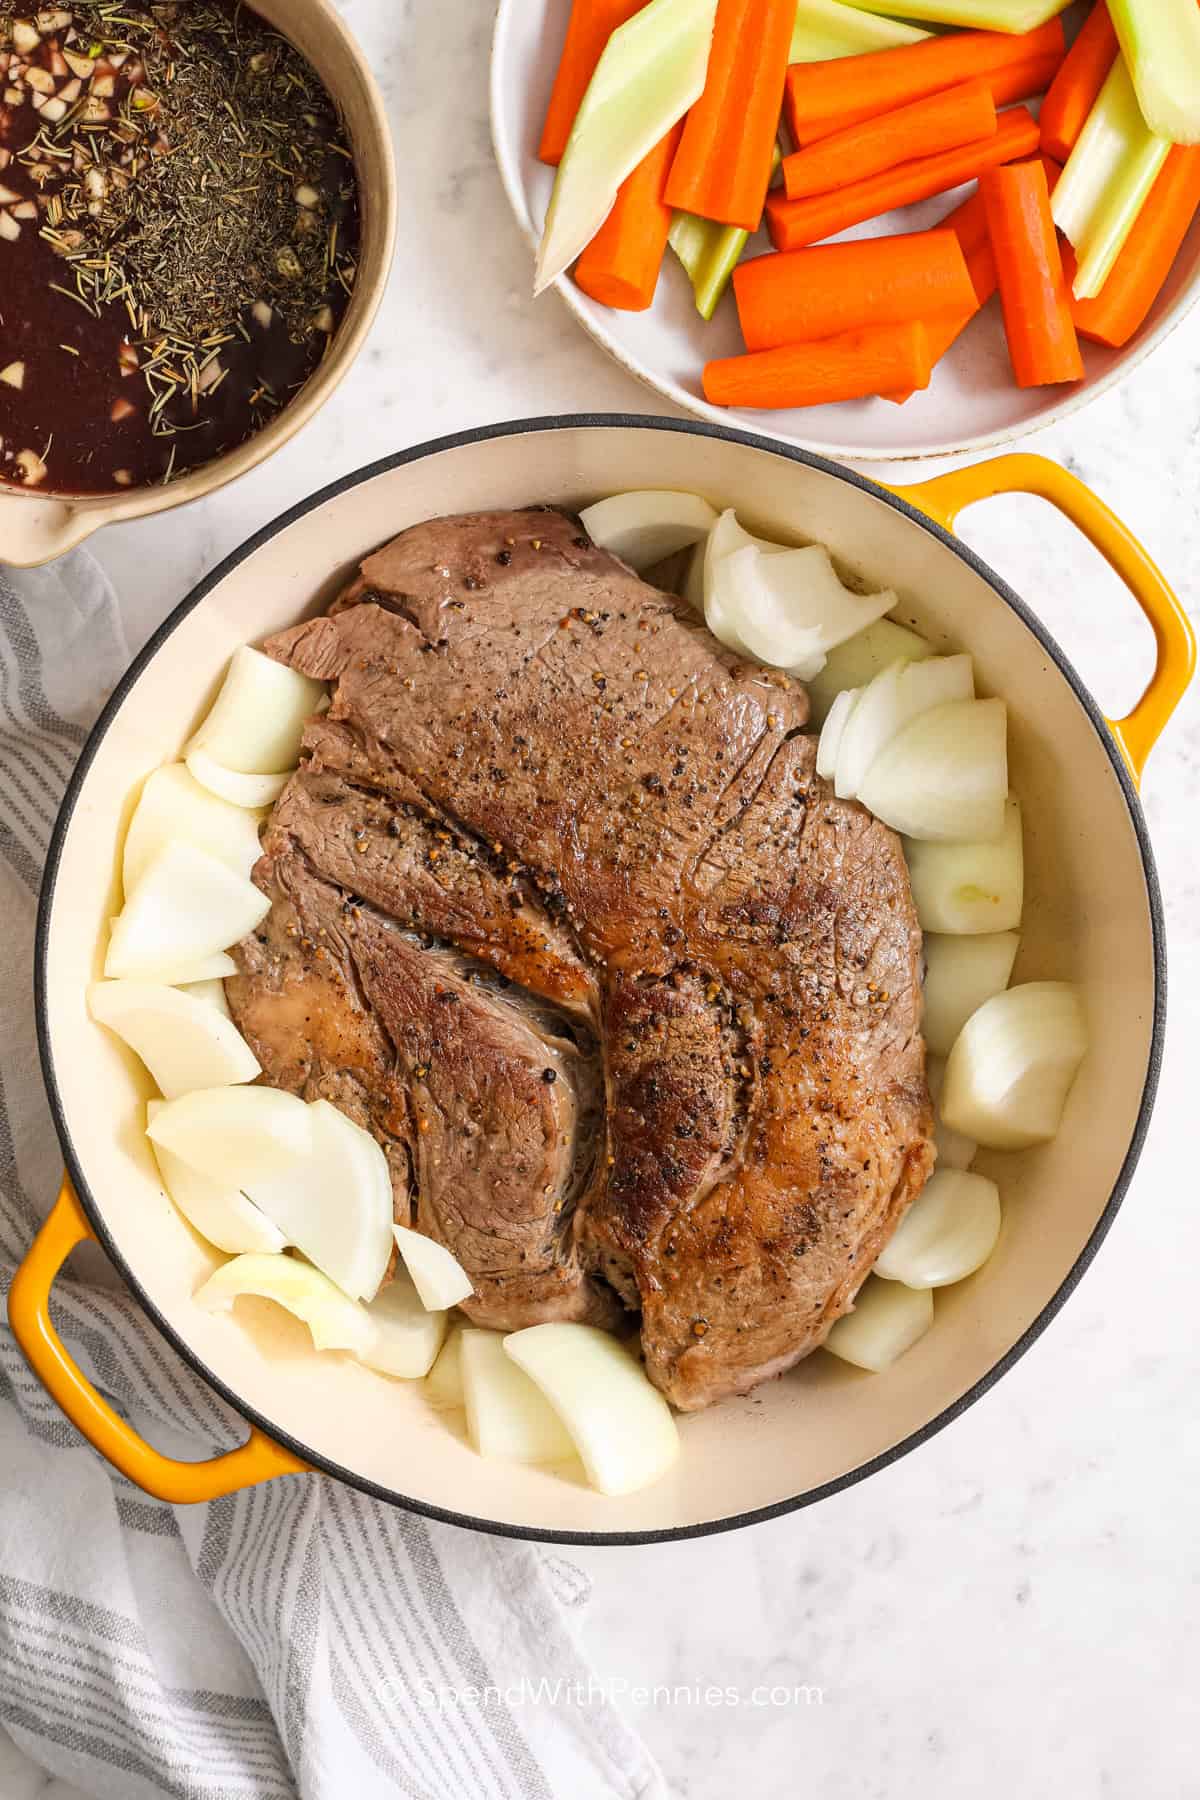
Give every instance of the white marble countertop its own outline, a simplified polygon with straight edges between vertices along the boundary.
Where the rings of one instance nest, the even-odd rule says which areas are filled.
[[[1200,1644],[1195,1523],[1200,1451],[1195,1422],[1194,1273],[1200,1250],[1191,1131],[1200,1009],[1200,850],[1195,827],[1200,721],[1192,701],[1152,759],[1145,797],[1167,903],[1172,955],[1169,1053],[1153,1129],[1133,1187],[1100,1258],[1062,1316],[995,1391],[931,1444],[860,1486],[814,1508],[746,1532],[668,1547],[573,1552],[595,1581],[584,1641],[602,1677],[629,1687],[809,1685],[822,1699],[769,1707],[623,1702],[660,1758],[672,1791],[691,1800],[724,1800],[732,1791],[870,1796],[1005,1800],[1011,1792],[1168,1800],[1193,1790]],[[410,0],[345,0],[344,9],[375,58],[389,99],[401,174],[401,245],[389,296],[363,359],[320,418],[266,467],[193,509],[105,532],[92,545],[118,586],[135,646],[217,559],[312,489],[377,457],[444,432],[511,417],[571,410],[664,410],[581,333],[555,298],[529,300],[529,263],[492,166],[485,101],[491,0],[419,8]],[[1200,591],[1200,327],[1192,322],[1119,391],[1026,445],[1068,463],[1127,519],[1191,603]],[[1123,711],[1151,666],[1151,634],[1101,560],[1040,502],[1006,499],[977,510],[963,534],[1044,616],[1108,711]]]

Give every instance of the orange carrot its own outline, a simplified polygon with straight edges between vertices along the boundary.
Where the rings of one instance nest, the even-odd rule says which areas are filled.
[[[986,209],[983,196],[978,190],[947,216],[937,229],[952,231],[959,241],[973,289],[973,303],[958,312],[941,312],[925,319],[932,363],[936,364],[996,291],[997,283],[995,264],[987,228]],[[916,390],[909,388],[881,396],[897,404],[904,404]]]
[[[980,142],[907,163],[868,180],[851,184],[836,193],[795,201],[769,194],[765,211],[772,243],[778,250],[791,250],[812,244],[889,211],[946,192],[992,167],[1032,153],[1038,146],[1038,126],[1026,108],[1016,108],[999,115],[996,133]]]
[[[996,291],[997,280],[994,256],[988,241],[965,253],[966,264],[975,294],[974,304],[968,309],[957,313],[941,313],[925,320],[931,362],[936,365],[957,340],[963,331]],[[904,404],[917,390],[912,387],[880,396],[897,404]]]
[[[1027,57],[975,77],[989,89],[996,109],[1046,93],[1063,62],[1063,52],[1059,50]],[[808,126],[792,126],[791,134],[798,147],[806,147],[823,142],[833,134],[867,122],[879,116],[879,108],[857,106],[836,117],[821,117]],[[918,98],[930,99],[930,94]]]
[[[561,159],[581,101],[611,34],[643,7],[647,0],[574,0],[563,49],[551,95],[538,152],[541,161],[555,167]]]
[[[1038,160],[986,171],[980,178],[998,279],[1010,360],[1018,385],[1023,388],[1081,379],[1084,371],[1050,205],[1047,172]]]
[[[972,304],[972,288],[959,240],[952,230],[936,230],[904,235],[885,236],[755,257],[734,269],[733,284],[744,341],[750,351],[825,338],[870,326],[891,325],[944,312],[961,312]]]
[[[879,326],[842,334],[812,343],[791,345],[708,362],[703,373],[703,388],[706,399],[714,405],[759,408],[804,407],[863,397],[905,386],[914,388],[927,386],[932,368],[925,326],[912,320],[902,325]]]
[[[806,144],[826,131],[840,128],[850,112],[862,117],[892,110],[949,87],[1037,57],[1063,54],[1065,42],[1061,20],[1057,18],[1026,34],[966,31],[928,38],[916,43],[822,62],[794,64],[788,71],[785,106],[787,122],[796,144]]]
[[[1200,206],[1200,146],[1173,147],[1100,294],[1092,299],[1071,301],[1076,330],[1086,338],[1116,348],[1128,342],[1144,322],[1167,277],[1181,245]],[[1063,260],[1068,285],[1074,280],[1075,264],[1069,245],[1063,244]]]
[[[795,0],[718,0],[705,89],[687,116],[683,137],[667,183],[666,197],[671,207],[751,231],[758,227],[771,173],[790,40],[795,18]]]
[[[577,285],[592,298],[609,307],[633,311],[646,310],[653,300],[673,214],[662,198],[666,181],[684,127],[680,120],[622,183],[610,214],[575,265],[574,278]]]
[[[1060,162],[1066,162],[1118,55],[1118,43],[1105,0],[1097,0],[1047,93],[1040,112],[1041,139],[1042,147]]]
[[[972,143],[995,133],[997,113],[989,90],[982,81],[965,83],[834,134],[785,157],[782,165],[788,199],[799,199],[827,192],[851,182],[864,180],[906,162]]]
[[[1030,57],[984,77],[997,108],[1045,94],[1062,66],[1065,55],[1060,51],[1046,55]]]

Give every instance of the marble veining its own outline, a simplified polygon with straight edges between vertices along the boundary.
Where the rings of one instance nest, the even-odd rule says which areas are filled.
[[[1175,1800],[1194,1793],[1200,1639],[1195,1495],[1200,1487],[1200,1431],[1195,1430],[1195,1270],[1200,1258],[1200,1218],[1191,1145],[1200,1008],[1200,711],[1190,699],[1152,759],[1144,792],[1171,933],[1171,1013],[1167,1062],[1153,1128],[1133,1187],[1102,1254],[1063,1314],[1002,1384],[938,1439],[870,1481],[819,1506],[749,1532],[658,1548],[570,1552],[594,1582],[590,1606],[575,1615],[588,1651],[660,1758],[672,1792],[689,1800],[836,1793],[840,1800],[1006,1800],[1013,1793],[1087,1800]],[[530,300],[530,263],[491,163],[486,99],[491,0],[432,6],[344,0],[343,9],[373,56],[387,96],[399,160],[402,216],[395,277],[366,354],[319,419],[262,469],[197,507],[102,533],[93,546],[119,588],[134,645],[213,563],[283,509],[343,472],[430,436],[508,417],[573,410],[663,411],[662,406],[592,345],[553,296]],[[1066,462],[1127,520],[1194,608],[1200,581],[1200,326],[1195,315],[1123,388],[1021,446]],[[1153,662],[1149,630],[1102,562],[1039,501],[1004,499],[967,515],[962,534],[1042,614],[1106,709],[1118,713],[1135,697]],[[631,1696],[636,1686],[737,1689],[740,1704]],[[757,1707],[749,1697],[760,1684],[822,1693]]]

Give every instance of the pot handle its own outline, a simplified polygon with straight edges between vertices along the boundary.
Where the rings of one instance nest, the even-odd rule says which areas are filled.
[[[209,1460],[193,1463],[171,1459],[152,1448],[105,1401],[74,1362],[50,1320],[49,1301],[51,1286],[71,1250],[94,1234],[66,1175],[56,1202],[13,1278],[8,1301],[9,1325],[32,1370],[66,1416],[102,1456],[131,1481],[156,1498],[176,1504],[204,1502],[279,1475],[308,1471],[309,1466],[253,1426],[242,1446]]]
[[[1186,614],[1163,575],[1131,532],[1081,480],[1058,464],[1033,454],[1011,454],[955,471],[912,486],[889,490],[952,532],[959,513],[970,504],[998,494],[1017,492],[1033,494],[1051,503],[1085,535],[1128,587],[1151,625],[1157,645],[1156,668],[1143,695],[1125,718],[1108,723],[1136,781],[1140,781],[1149,754],[1168,722],[1194,674],[1196,654],[1195,636]]]

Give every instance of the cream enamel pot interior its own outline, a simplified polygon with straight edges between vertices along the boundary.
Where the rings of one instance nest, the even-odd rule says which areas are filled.
[[[576,418],[507,424],[418,447],[339,482],[256,536],[178,607],[134,664],[90,737],[57,823],[41,905],[36,996],[44,1070],[72,1182],[13,1283],[10,1318],[33,1366],[72,1419],[136,1482],[176,1499],[197,1499],[311,1464],[392,1502],[481,1529],[577,1541],[642,1541],[719,1529],[785,1511],[859,1479],[943,1426],[1015,1361],[1069,1294],[1109,1226],[1135,1164],[1155,1090],[1165,1008],[1162,923],[1153,864],[1133,780],[1192,673],[1192,641],[1184,616],[1147,556],[1075,478],[1036,457],[1007,457],[897,495],[839,467],[749,436],[694,423],[630,418]],[[682,1420],[682,1458],[672,1474],[639,1495],[613,1501],[552,1473],[484,1461],[423,1401],[420,1385],[392,1381],[338,1355],[315,1355],[304,1328],[267,1303],[243,1300],[229,1316],[201,1312],[191,1296],[218,1259],[183,1223],[159,1187],[142,1133],[148,1082],[139,1064],[87,1015],[85,988],[100,972],[105,923],[117,902],[120,841],[141,778],[179,749],[211,701],[231,651],[322,607],[366,550],[431,514],[546,501],[574,508],[613,491],[650,486],[698,490],[762,530],[826,542],[848,567],[901,593],[899,614],[939,644],[971,651],[981,689],[1009,702],[1012,779],[1026,816],[1027,899],[1017,979],[1061,975],[1083,984],[1093,1043],[1056,1142],[1030,1153],[980,1159],[1002,1186],[1006,1220],[996,1255],[974,1279],[939,1294],[934,1329],[885,1376],[868,1376],[820,1353],[752,1397]],[[1043,494],[1075,519],[1123,575],[1156,630],[1159,664],[1148,692],[1129,719],[1109,729],[1059,650],[1019,599],[948,532],[956,511],[970,501],[1014,488]],[[172,1464],[136,1439],[74,1371],[48,1320],[49,1283],[72,1242],[95,1234],[163,1334],[255,1428],[243,1449],[206,1464]]]
[[[285,35],[309,61],[342,111],[359,181],[361,235],[359,265],[352,298],[328,353],[295,399],[249,441],[166,486],[143,487],[97,496],[56,495],[49,487],[27,493],[0,483],[0,564],[30,568],[72,549],[105,524],[147,516],[202,498],[263,462],[302,428],[333,393],[361,350],[386,287],[393,254],[396,225],[396,184],[394,155],[382,97],[370,67],[347,26],[329,0],[254,0],[254,10]]]

